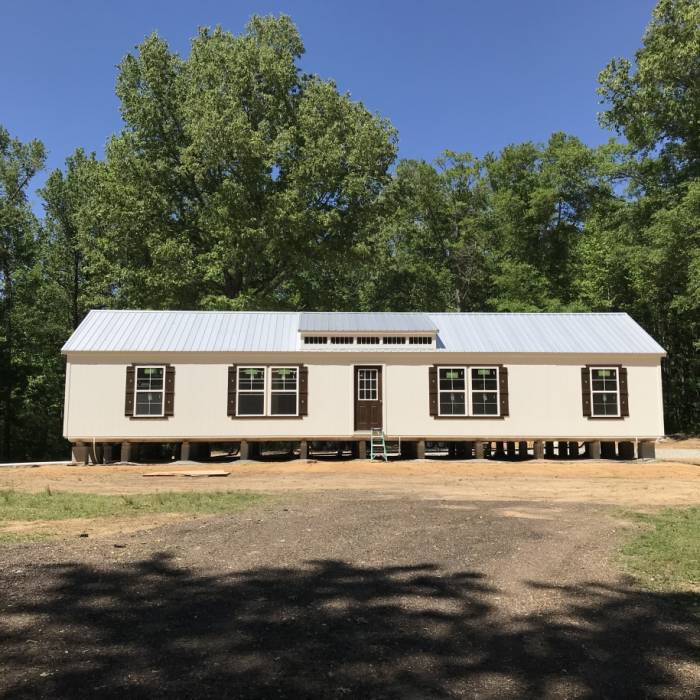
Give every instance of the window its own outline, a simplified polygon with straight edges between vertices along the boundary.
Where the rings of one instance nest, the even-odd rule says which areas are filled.
[[[466,385],[465,376],[466,372],[464,367],[441,367],[439,370],[439,415],[466,415]]]
[[[160,366],[141,366],[136,368],[135,397],[135,416],[164,416],[164,367]]]
[[[350,345],[354,343],[354,338],[351,336],[331,336],[330,341],[331,339],[331,344],[341,345],[344,344]]]
[[[497,416],[499,412],[498,387],[498,370],[494,367],[471,367],[471,392],[472,414],[476,416],[485,415],[492,415]]]
[[[410,336],[409,339],[409,344],[416,345],[425,345],[432,344],[433,340],[431,336]]]
[[[386,336],[382,338],[383,344],[390,345],[401,345],[406,343],[406,338],[401,336]]]
[[[455,416],[473,417],[500,416],[499,368],[494,367],[451,366],[453,367],[438,367],[438,394],[437,415],[446,417]]]
[[[327,337],[323,336],[304,336],[304,344],[310,345],[314,345],[327,344]]]
[[[299,411],[299,367],[238,367],[237,372],[237,399],[236,416],[297,416]]]
[[[252,416],[265,414],[265,367],[238,367],[238,379],[237,394],[238,398],[237,409],[237,415],[250,415]]]
[[[379,344],[379,337],[372,337],[374,336],[366,337],[361,336],[357,338],[357,344],[370,345]]]
[[[270,369],[270,415],[296,415],[298,410],[297,406],[298,402],[298,369],[295,367],[274,367]]]
[[[378,369],[358,369],[357,375],[358,381],[358,400],[374,401],[378,400]]]
[[[620,415],[619,407],[620,403],[619,398],[619,389],[618,372],[617,368],[591,368],[591,394],[592,416],[614,416],[616,417]]]

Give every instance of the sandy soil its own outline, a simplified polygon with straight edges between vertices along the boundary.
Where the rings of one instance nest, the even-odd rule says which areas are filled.
[[[37,492],[47,487],[56,490],[112,494],[125,494],[173,491],[249,490],[267,493],[337,491],[362,492],[373,498],[408,496],[426,499],[465,499],[483,501],[536,501],[611,504],[640,507],[657,507],[667,505],[688,505],[700,503],[700,466],[675,462],[635,463],[598,462],[482,462],[410,461],[385,464],[362,461],[296,461],[286,462],[258,462],[192,466],[167,466],[168,471],[182,472],[202,469],[223,468],[232,473],[227,477],[193,479],[182,476],[143,478],[145,473],[164,470],[164,465],[77,467],[53,465],[33,468],[21,467],[0,469],[0,487]]]
[[[694,437],[692,438],[677,439],[673,438],[664,439],[657,441],[657,446],[660,448],[687,449],[700,449],[700,437]]]

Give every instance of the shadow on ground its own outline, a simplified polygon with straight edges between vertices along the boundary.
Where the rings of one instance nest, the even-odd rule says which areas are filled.
[[[0,603],[0,694],[4,697],[136,697],[335,698],[408,698],[472,696],[489,697],[529,697],[566,696],[633,698],[684,694],[674,675],[674,668],[696,664],[700,647],[687,611],[692,596],[651,594],[628,588],[592,584],[568,589],[529,584],[532,594],[565,596],[558,613],[503,614],[499,593],[477,572],[449,573],[430,565],[399,567],[364,568],[337,561],[315,561],[302,568],[259,569],[209,577],[181,568],[165,554],[147,560],[98,570],[81,565],[43,566],[22,591]]]

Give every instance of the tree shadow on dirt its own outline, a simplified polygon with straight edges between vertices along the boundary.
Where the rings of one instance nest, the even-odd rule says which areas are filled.
[[[178,566],[167,554],[136,563],[97,568],[74,564],[42,566],[25,588],[0,604],[0,694],[4,697],[111,697],[354,698],[547,697],[566,696],[632,698],[684,694],[671,670],[678,665],[690,666],[698,660],[697,629],[686,612],[692,596],[652,594],[628,588],[592,584],[568,589],[531,583],[528,590],[536,595],[566,595],[560,612],[507,616],[499,610],[499,594],[479,572],[449,573],[429,564],[417,566],[360,567],[339,561],[316,561],[299,568],[263,568],[210,577]]]

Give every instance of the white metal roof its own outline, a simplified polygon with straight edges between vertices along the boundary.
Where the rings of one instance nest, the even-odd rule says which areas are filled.
[[[433,333],[439,329],[427,313],[401,312],[300,312],[299,330],[303,332],[420,332]]]
[[[272,351],[296,349],[298,332],[298,313],[264,312],[92,310],[88,314],[63,347],[63,352],[85,351],[128,352],[171,351],[175,352],[198,351]]]
[[[289,312],[178,311],[95,310],[89,313],[63,347],[63,352],[286,352],[301,350],[299,331],[316,314]],[[382,319],[395,316],[426,317],[437,330],[437,349],[441,352],[482,353],[589,353],[612,354],[665,354],[664,349],[626,313],[458,313],[390,314],[363,314],[363,323],[370,324],[364,317],[373,317],[377,327],[365,330],[392,332],[399,330],[391,322],[381,326]],[[337,315],[339,324],[347,324],[350,313],[325,313],[323,323],[330,326],[333,317]],[[376,347],[359,348],[355,345],[353,352],[374,351]],[[341,329],[328,327],[329,332]]]
[[[640,326],[627,313],[443,313],[430,315],[439,324],[438,348],[450,351],[469,352],[530,353],[592,353],[615,354],[622,353],[665,354],[664,349]]]

